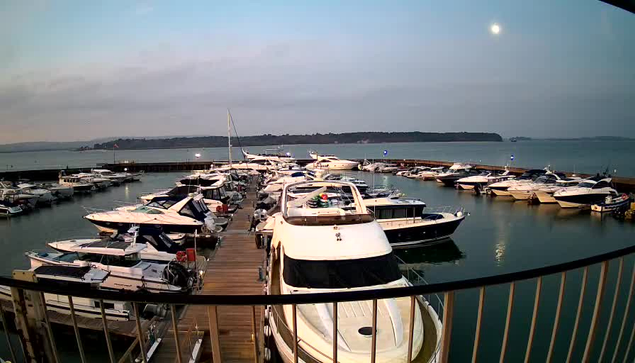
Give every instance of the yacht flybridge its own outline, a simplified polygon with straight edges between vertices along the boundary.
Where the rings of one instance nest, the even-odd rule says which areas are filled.
[[[359,192],[352,183],[332,181],[311,181],[289,184],[284,187],[281,200],[281,211],[273,216],[273,229],[267,290],[269,294],[288,294],[321,293],[402,287],[411,285],[401,274],[391,247],[382,229],[366,208]],[[299,355],[304,362],[333,362],[333,337],[338,334],[338,362],[356,362],[367,361],[371,351],[372,321],[372,301],[338,302],[337,332],[332,331],[333,317],[332,304],[298,304],[296,318]],[[390,362],[405,361],[408,354],[410,298],[379,299],[378,306],[376,337],[377,344],[376,362]],[[439,327],[441,324],[436,313],[424,299],[420,297],[415,299],[412,355],[429,354],[421,361],[428,361],[439,341],[439,335],[431,333],[424,336],[424,324]],[[291,305],[268,307],[272,334],[283,361],[293,363],[293,333],[294,311]],[[352,190],[350,201],[334,201],[325,198],[325,192],[346,189]],[[308,193],[295,193],[296,189],[313,190]]]
[[[307,165],[307,169],[317,169],[340,170],[351,170],[359,168],[359,162],[349,160],[341,159],[334,155],[320,155],[316,152],[312,152],[309,154],[314,161],[314,162]]]

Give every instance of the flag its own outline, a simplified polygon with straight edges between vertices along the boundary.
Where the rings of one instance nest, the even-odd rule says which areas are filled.
[[[384,156],[387,156],[388,154],[388,150],[384,150],[383,153]]]
[[[114,148],[119,148],[118,144],[114,144],[113,147]]]
[[[515,160],[514,159],[514,155],[512,154],[510,158],[511,161]]]

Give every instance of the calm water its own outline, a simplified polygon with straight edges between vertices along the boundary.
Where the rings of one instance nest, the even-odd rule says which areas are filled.
[[[399,250],[398,255],[424,275],[428,282],[441,282],[511,272],[585,257],[631,245],[635,233],[635,224],[623,223],[609,217],[601,218],[588,212],[563,210],[554,205],[533,206],[500,198],[476,197],[472,193],[441,187],[434,182],[426,182],[391,176],[355,172],[353,174],[377,185],[395,185],[409,196],[423,199],[430,206],[464,206],[470,215],[453,236],[453,241],[433,247]],[[72,201],[37,210],[31,214],[8,220],[0,220],[0,245],[3,255],[0,273],[7,275],[15,268],[28,268],[28,262],[22,253],[30,249],[45,249],[45,242],[65,238],[95,235],[96,230],[89,222],[82,219],[86,212],[83,207],[109,209],[122,204],[134,202],[140,194],[162,188],[169,187],[180,174],[150,174],[140,183],[132,183],[88,196],[79,196]],[[497,358],[504,326],[508,286],[487,288],[483,336],[479,359],[483,361],[492,361]],[[470,359],[478,298],[478,291],[466,291],[457,293],[453,339],[452,361],[462,362]],[[507,360],[513,362],[521,360],[524,355],[534,297],[535,281],[520,282],[517,288]],[[559,276],[545,278],[532,361],[544,361],[551,333],[550,324],[555,309]],[[575,272],[568,275],[567,290],[556,352],[555,361],[561,361],[566,357],[579,291],[581,273]],[[579,361],[585,344],[585,329],[588,329],[599,268],[593,268],[590,275],[585,308],[573,361]],[[606,295],[605,310],[598,340],[601,345],[614,288],[616,265],[612,263]],[[630,259],[626,263],[621,297],[625,297],[634,262]],[[612,339],[616,339],[624,304],[623,298],[618,305],[618,313],[612,331]],[[0,353],[7,357],[6,348],[0,342]],[[68,345],[69,355],[74,351],[72,340]],[[107,354],[101,356],[105,362]]]
[[[388,150],[388,158],[409,158],[480,163],[494,165],[504,165],[510,162],[511,154],[515,158],[513,165],[521,167],[531,167],[542,168],[550,164],[555,170],[594,173],[604,170],[608,167],[612,174],[635,177],[635,165],[632,161],[635,154],[635,141],[536,141],[516,142],[500,142],[418,143],[370,144],[291,145],[284,148],[298,158],[308,158],[308,150],[316,150],[322,153],[333,153],[345,158],[356,158],[381,159],[383,150]],[[93,167],[98,163],[110,163],[114,160],[133,160],[139,162],[182,161],[193,160],[196,153],[201,153],[201,160],[227,160],[227,148],[198,149],[143,150],[135,151],[117,151],[114,156],[112,151],[91,151],[87,152],[57,151],[13,153],[0,154],[0,170],[14,170],[77,167]],[[251,152],[261,152],[265,147],[248,147]],[[237,147],[233,151],[234,158],[241,158],[241,153]]]

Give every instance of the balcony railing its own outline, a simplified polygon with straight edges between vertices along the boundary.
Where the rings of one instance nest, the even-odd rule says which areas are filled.
[[[442,283],[424,284],[401,288],[320,294],[270,295],[189,295],[138,293],[90,290],[78,291],[0,276],[0,285],[10,286],[16,318],[16,326],[24,338],[28,328],[23,323],[30,319],[40,319],[44,325],[49,347],[45,354],[48,361],[59,362],[56,341],[48,316],[40,311],[41,316],[27,316],[29,310],[24,304],[35,296],[43,304],[42,309],[46,309],[45,293],[68,296],[69,312],[81,362],[87,362],[77,322],[77,310],[73,303],[74,298],[88,298],[100,301],[101,320],[103,324],[104,340],[111,362],[117,362],[110,335],[104,301],[123,301],[131,304],[135,317],[139,316],[139,303],[168,304],[170,312],[178,362],[182,356],[176,307],[184,305],[204,305],[208,314],[206,322],[198,322],[202,326],[209,326],[213,358],[215,362],[223,361],[220,346],[218,306],[229,305],[253,306],[252,329],[255,358],[257,362],[269,357],[263,352],[258,340],[263,338],[262,328],[257,328],[256,306],[263,307],[272,319],[285,326],[292,337],[295,361],[299,360],[297,325],[287,326],[269,307],[289,305],[294,313],[300,304],[331,303],[333,307],[333,315],[337,317],[337,303],[364,300],[372,301],[372,323],[375,328],[377,321],[377,302],[382,299],[410,297],[411,305],[424,302],[431,305],[442,318],[439,346],[431,361],[447,362],[452,352],[452,329],[457,326],[454,321],[457,292],[465,290],[478,291],[478,306],[476,310],[471,357],[472,362],[476,362],[482,341],[492,338],[483,334],[483,315],[487,288],[497,285],[507,286],[508,294],[504,330],[498,358],[500,362],[505,361],[509,350],[509,342],[516,291],[519,281],[535,280],[535,289],[528,336],[524,350],[524,362],[530,361],[534,347],[541,301],[548,297],[544,296],[543,281],[548,276],[559,277],[558,295],[552,297],[556,302],[556,309],[548,325],[541,324],[541,335],[550,335],[550,341],[546,355],[546,362],[553,362],[557,336],[562,328],[561,316],[564,309],[575,310],[575,321],[568,333],[570,337],[566,361],[571,361],[576,344],[584,348],[581,361],[586,362],[592,361],[611,362],[632,360],[631,353],[635,331],[631,309],[635,280],[635,266],[627,268],[625,258],[635,252],[635,245],[618,250],[569,262],[504,274]],[[591,319],[588,328],[582,329],[580,324],[593,265],[599,265],[599,273],[592,303]],[[568,273],[580,269],[582,273],[578,303],[566,306],[564,297]],[[618,265],[612,281],[615,287],[612,294],[606,293],[610,262]],[[136,319],[138,347],[147,347],[140,320]],[[22,353],[28,362],[38,354],[22,340]],[[625,291],[621,287],[627,280],[629,285],[623,310],[618,308],[618,301]],[[335,349],[322,357],[316,357],[321,361],[337,361],[337,353]],[[373,328],[370,362],[375,363],[376,332]],[[421,275],[411,271],[405,272],[411,280],[425,281]],[[9,338],[5,312],[1,311],[3,318],[3,328]],[[414,315],[411,311],[409,336],[411,340]],[[8,339],[14,361],[19,350],[12,347]],[[141,360],[146,361],[145,349],[139,349]],[[337,332],[337,318],[334,318],[333,332]],[[134,345],[124,357],[131,356]],[[623,274],[632,270],[630,278]],[[23,298],[27,292],[30,298]],[[337,335],[332,340],[337,343]],[[411,354],[412,340],[409,344]],[[443,299],[437,298],[438,293]]]

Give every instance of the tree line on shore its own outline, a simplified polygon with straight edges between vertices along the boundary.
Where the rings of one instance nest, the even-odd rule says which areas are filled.
[[[495,133],[473,132],[455,132],[443,133],[421,132],[356,132],[352,133],[338,133],[295,135],[277,135],[267,134],[241,137],[233,141],[234,146],[256,146],[279,145],[310,144],[388,143],[411,142],[448,142],[471,141],[493,141],[498,142],[503,140],[499,134]],[[106,142],[93,144],[93,150],[116,148],[126,150],[157,149],[193,148],[212,147],[222,147],[227,146],[227,136],[204,136],[202,137],[181,137],[156,139],[136,138],[121,138]]]

